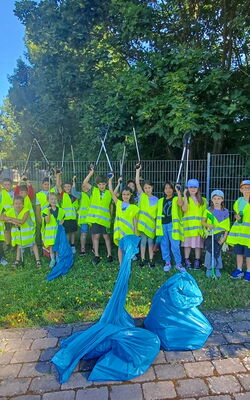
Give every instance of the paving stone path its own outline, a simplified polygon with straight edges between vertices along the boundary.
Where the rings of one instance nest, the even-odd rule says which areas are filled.
[[[161,400],[165,399],[180,400],[250,400],[250,309],[209,312],[205,313],[214,327],[214,331],[203,348],[195,351],[175,352],[160,351],[153,364],[145,374],[128,382],[115,382],[111,381],[99,382],[87,381],[87,377],[93,366],[93,361],[82,361],[72,375],[69,381],[62,385],[58,383],[56,371],[50,360],[59,347],[60,340],[74,332],[88,328],[90,324],[76,324],[28,329],[0,329],[0,400],[127,400]],[[142,320],[136,320],[138,326],[142,325]]]

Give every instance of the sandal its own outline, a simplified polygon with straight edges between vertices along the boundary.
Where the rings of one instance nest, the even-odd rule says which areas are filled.
[[[41,267],[41,263],[40,259],[38,260],[36,260],[36,267]]]
[[[20,260],[15,260],[12,264],[13,267],[16,267],[23,266],[23,262]]]

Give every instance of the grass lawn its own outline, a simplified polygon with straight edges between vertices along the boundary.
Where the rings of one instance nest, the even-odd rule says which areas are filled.
[[[76,255],[74,265],[67,275],[49,282],[44,279],[49,272],[47,257],[42,257],[42,267],[37,269],[34,265],[34,259],[29,254],[25,254],[25,266],[16,268],[10,266],[0,267],[0,327],[17,327],[51,325],[62,323],[69,323],[81,321],[93,321],[98,319],[102,313],[111,295],[118,272],[118,263],[116,258],[114,264],[109,266],[104,257],[98,266],[92,264],[92,256],[90,252],[83,259]],[[205,277],[205,271],[190,271],[197,281],[205,299],[201,306],[201,310],[216,310],[230,308],[242,308],[250,306],[250,283],[243,280],[234,280],[230,278],[230,272],[235,268],[235,259],[233,253],[227,253],[224,257],[224,268],[222,277],[218,280],[210,280]],[[174,268],[168,274],[163,271],[160,255],[157,255],[157,265],[155,269],[149,269],[148,267],[140,268],[137,263],[133,263],[126,308],[133,317],[143,317],[148,313],[153,296],[156,291],[164,282],[170,276],[175,272]],[[12,262],[15,254],[7,253],[7,259]],[[101,254],[106,253],[101,247]]]

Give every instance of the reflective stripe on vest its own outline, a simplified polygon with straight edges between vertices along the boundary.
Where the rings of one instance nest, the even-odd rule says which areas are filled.
[[[184,237],[188,237],[203,236],[204,230],[202,223],[202,221],[203,215],[206,209],[206,199],[202,197],[203,201],[203,205],[197,204],[194,201],[191,197],[189,197],[188,202],[187,210],[182,218],[183,224]]]
[[[101,193],[99,189],[93,186],[92,193],[90,200],[90,205],[85,221],[85,223],[90,223],[88,224],[96,223],[108,228],[110,227],[111,219],[111,217],[109,207],[112,199],[111,196],[110,192],[106,189],[101,199]]]
[[[76,200],[72,203],[71,199],[68,193],[63,193],[62,203],[61,206],[64,211],[64,219],[67,220],[76,220],[77,216],[76,210],[78,207],[78,200]]]
[[[156,226],[157,208],[157,204],[153,206],[150,206],[149,198],[145,193],[141,193],[140,198],[140,206],[139,204],[140,210],[138,216],[138,230],[143,233],[147,236],[151,238],[155,237]]]
[[[244,208],[243,212],[242,213],[242,222],[240,223],[237,221],[233,224],[227,238],[226,242],[230,245],[235,246],[233,245],[239,244],[247,247],[250,248],[250,235],[249,231],[250,223],[250,204],[248,203],[247,203]],[[233,208],[236,213],[240,212],[239,211],[239,198],[234,204]]]
[[[179,240],[183,241],[184,240],[183,229],[182,218],[181,220],[182,215],[182,211],[180,206],[178,206],[178,197],[174,197],[172,200],[172,207],[171,211],[172,219],[172,238],[175,240]],[[158,214],[156,220],[156,235],[159,236],[163,236],[162,217],[164,198],[160,198],[158,202]]]
[[[122,202],[121,200],[117,200],[116,207],[116,215],[114,225],[114,234],[113,238],[116,245],[118,245],[120,239],[126,235],[130,235],[135,233],[134,223],[134,219],[136,215],[137,215],[139,211],[139,207],[133,204],[130,204],[123,212],[122,207]]]

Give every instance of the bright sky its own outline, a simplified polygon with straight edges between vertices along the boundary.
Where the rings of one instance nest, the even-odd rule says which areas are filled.
[[[23,61],[25,58],[23,54],[25,50],[24,39],[24,26],[20,22],[13,12],[15,4],[15,0],[0,0],[0,106],[2,105],[4,97],[6,97],[8,92],[9,84],[7,76],[12,74],[16,66],[16,62],[18,58],[22,57]]]

